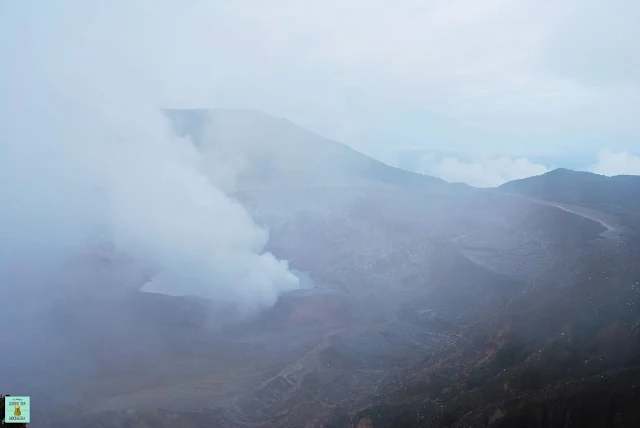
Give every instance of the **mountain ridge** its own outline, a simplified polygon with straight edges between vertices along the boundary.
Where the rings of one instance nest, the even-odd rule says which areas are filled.
[[[241,185],[248,186],[252,182],[258,182],[263,186],[269,184],[282,185],[282,175],[285,181],[296,181],[303,184],[318,184],[319,176],[327,182],[348,183],[353,184],[353,181],[435,189],[448,187],[451,185],[438,178],[412,172],[385,164],[351,148],[347,145],[321,136],[299,126],[285,118],[279,118],[257,110],[233,109],[165,109],[164,112],[180,136],[191,136],[195,144],[202,150],[206,150],[204,140],[229,140],[224,144],[231,145],[236,144],[244,150],[252,168],[261,168],[261,174],[241,179]],[[280,180],[273,180],[274,170],[277,170]],[[226,147],[223,149],[232,151],[237,149]]]
[[[526,196],[548,201],[581,206],[619,217],[624,225],[638,232],[640,227],[640,176],[628,175],[606,176],[584,171],[577,171],[561,168],[540,175],[512,181],[495,188],[498,191]]]

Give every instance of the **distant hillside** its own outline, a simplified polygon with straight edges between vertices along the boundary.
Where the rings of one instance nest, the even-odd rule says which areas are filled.
[[[222,157],[226,165],[235,166],[234,188],[276,187],[292,185],[301,186],[344,186],[382,184],[438,188],[448,186],[444,181],[390,166],[375,160],[340,143],[326,139],[302,128],[283,118],[277,118],[258,111],[246,110],[192,109],[188,110],[165,110],[179,135],[189,135],[203,152],[215,153],[215,157]]]
[[[562,169],[557,169],[542,175],[513,181],[501,185],[498,189],[505,192],[519,194],[545,200],[562,203],[578,205],[594,208],[607,213],[617,215],[628,226],[640,231],[640,176],[631,176],[625,175],[609,177],[587,172]]]

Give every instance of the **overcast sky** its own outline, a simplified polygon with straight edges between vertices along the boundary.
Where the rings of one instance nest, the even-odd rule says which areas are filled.
[[[59,61],[71,47],[84,46],[91,64],[74,64],[79,82],[101,63],[134,85],[158,106],[255,108],[283,117],[391,164],[452,180],[487,187],[559,166],[610,174],[640,174],[640,3],[634,0],[519,0],[214,0],[24,1],[3,3],[2,44],[13,56],[34,40],[50,61]]]

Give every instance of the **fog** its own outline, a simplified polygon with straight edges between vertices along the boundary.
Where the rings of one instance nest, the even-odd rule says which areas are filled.
[[[285,262],[264,251],[269,232],[257,226],[241,205],[224,192],[230,190],[216,172],[224,169],[225,181],[240,173],[243,165],[206,155],[189,138],[176,135],[157,101],[144,83],[154,76],[137,72],[138,62],[125,54],[124,40],[112,37],[90,22],[93,15],[71,8],[32,10],[26,2],[3,15],[0,51],[4,60],[1,74],[0,125],[0,320],[4,328],[13,331],[10,348],[4,348],[0,358],[0,384],[16,393],[36,395],[71,386],[73,373],[80,378],[100,369],[99,356],[110,350],[111,363],[130,361],[133,356],[144,357],[139,339],[129,333],[140,329],[142,318],[134,316],[125,304],[111,303],[140,289],[167,294],[197,296],[247,312],[273,305],[280,293],[298,287],[299,281]],[[68,27],[59,15],[67,12],[84,20],[85,29]],[[141,334],[155,338],[162,330],[156,326]],[[56,373],[49,372],[52,365],[57,365]]]
[[[11,280],[4,279],[2,287],[23,288],[28,280],[44,288],[58,282],[57,288],[67,281],[57,267],[86,251],[87,239],[114,243],[116,250],[139,262],[141,271],[152,267],[159,275],[154,288],[168,293],[231,300],[250,306],[272,304],[280,291],[297,287],[297,278],[289,272],[287,264],[263,250],[268,237],[267,231],[257,227],[241,206],[221,190],[216,172],[224,169],[227,177],[236,173],[241,166],[202,153],[187,139],[178,137],[155,101],[144,88],[144,76],[135,73],[136,61],[123,56],[119,38],[105,40],[99,31],[82,38],[63,30],[62,23],[34,14],[9,25],[9,31],[22,25],[35,27],[17,46],[8,38],[3,38],[5,57],[12,58],[3,72],[2,116],[0,169],[2,212],[0,222],[3,237],[0,249],[3,276],[12,275]],[[97,279],[85,277],[83,287],[103,288]],[[63,275],[74,273],[72,267],[66,269]],[[54,46],[60,50],[46,50]]]
[[[418,379],[429,403],[449,402],[461,409],[489,390],[489,400],[523,396],[516,383],[504,383],[518,368],[551,365],[536,357],[547,345],[558,344],[574,321],[578,339],[584,312],[604,318],[593,333],[610,332],[638,297],[634,293],[606,294],[589,285],[637,282],[635,269],[623,278],[614,273],[633,265],[635,254],[624,255],[623,226],[589,208],[572,207],[574,194],[537,200],[536,186],[486,190],[445,183],[459,181],[482,188],[549,171],[564,158],[539,158],[561,140],[568,152],[588,134],[595,140],[635,137],[638,83],[616,59],[618,73],[576,71],[599,62],[620,39],[633,40],[629,18],[618,22],[626,34],[597,45],[594,56],[575,48],[600,13],[573,14],[579,3],[572,0],[558,9],[528,1],[518,8],[499,0],[482,7],[472,1],[329,2],[160,0],[22,2],[0,3],[0,313],[5,340],[0,348],[0,388],[8,394],[33,396],[35,423],[70,418],[79,426],[183,424],[180,417],[219,427],[218,415],[250,425],[290,415],[279,426],[298,426],[335,412],[386,401],[388,392]],[[504,344],[528,344],[532,337],[531,356],[506,370],[498,364],[490,389],[479,390],[476,382],[441,383],[457,372],[474,377]],[[625,141],[602,152],[590,169],[609,175],[638,172],[640,163]],[[586,342],[583,350],[567,347],[578,368],[599,342]],[[595,293],[616,302],[609,316],[593,305]],[[379,159],[377,145],[383,146],[396,169],[362,154],[352,146]],[[635,52],[637,43],[628,42],[622,56]],[[566,171],[545,176],[544,180],[562,180]],[[584,148],[588,152],[605,147],[593,141]],[[523,152],[524,146],[540,139],[533,152]],[[160,407],[170,413],[143,414]],[[576,380],[594,373],[575,371]],[[100,410],[133,410],[114,415]],[[628,332],[638,321],[630,318]]]

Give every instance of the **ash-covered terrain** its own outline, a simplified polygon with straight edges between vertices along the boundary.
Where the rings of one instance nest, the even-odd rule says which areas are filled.
[[[46,323],[33,332],[50,339],[44,359],[36,335],[22,345],[13,369],[3,366],[3,386],[33,396],[33,427],[187,427],[336,427],[632,427],[640,425],[640,247],[638,223],[638,177],[608,178],[564,170],[507,184],[497,189],[477,189],[395,169],[282,120],[254,111],[174,110],[166,112],[178,132],[189,137],[201,151],[242,166],[238,175],[218,171],[228,193],[244,207],[257,224],[269,230],[267,250],[286,261],[301,280],[299,289],[281,294],[274,306],[247,314],[214,299],[169,296],[144,290],[154,271],[130,269],[131,261],[107,245],[91,246],[76,266],[116,278],[110,292],[98,294],[84,290],[58,298]],[[44,309],[26,305],[21,316]],[[577,195],[576,188],[594,190]]]

